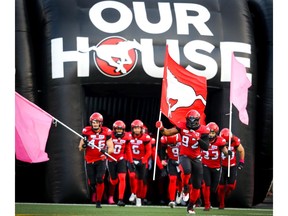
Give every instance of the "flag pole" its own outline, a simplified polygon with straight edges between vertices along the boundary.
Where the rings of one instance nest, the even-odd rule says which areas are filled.
[[[55,121],[59,123],[67,129],[69,130],[81,138],[83,139],[85,138],[74,130],[69,127],[65,124],[59,120],[52,116],[48,113],[46,113],[52,117],[54,122],[52,123],[55,123]],[[88,145],[89,145],[98,149],[99,150],[101,150],[101,148],[100,148],[90,141],[89,143],[88,141]],[[112,156],[106,152],[104,154],[109,157],[115,161],[117,161],[117,159],[116,159]]]
[[[156,170],[156,165],[157,157],[158,147],[159,133],[160,129],[158,127],[157,132],[156,140],[155,155],[154,162],[153,177],[153,181],[155,180]],[[160,109],[159,116],[159,121],[161,121],[161,113],[162,113]]]
[[[228,146],[228,150],[230,150],[231,146],[231,140],[232,136],[231,138],[232,130],[232,102],[230,99],[230,109],[229,113],[230,111],[229,120],[229,135]],[[230,157],[232,156],[228,155],[228,177],[230,177]]]

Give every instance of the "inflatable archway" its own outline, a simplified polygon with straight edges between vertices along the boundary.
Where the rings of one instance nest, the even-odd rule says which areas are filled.
[[[121,119],[130,124],[134,118],[141,118],[152,132],[156,131],[154,125],[159,113],[165,50],[167,43],[173,59],[190,71],[206,77],[208,81],[208,92],[206,110],[206,121],[216,121],[221,128],[228,127],[231,56],[232,51],[247,68],[247,75],[252,82],[249,92],[247,109],[250,119],[248,127],[239,121],[237,110],[233,108],[233,132],[240,137],[246,151],[245,168],[238,176],[237,188],[228,201],[231,206],[249,207],[263,200],[272,178],[272,100],[272,73],[271,34],[272,24],[264,18],[271,18],[272,2],[252,1],[213,1],[209,0],[145,1],[127,1],[123,0],[109,1],[56,0],[44,1],[40,0],[30,1],[16,0],[16,91],[41,107],[56,118],[68,125],[79,133],[87,123],[89,114],[97,110],[104,115],[104,124],[110,128],[114,120]],[[17,183],[27,178],[23,172],[27,169],[41,170],[41,187],[46,191],[41,199],[45,201],[60,203],[65,202],[86,202],[88,198],[87,182],[83,156],[77,149],[79,138],[63,127],[59,125],[51,128],[46,150],[50,159],[44,166],[32,167],[19,163],[16,169],[16,198],[21,196],[21,183]],[[263,176],[267,177],[261,186],[257,185]],[[266,157],[265,165],[266,169],[261,167]],[[258,131],[259,126],[265,130]],[[113,58],[120,58],[115,62]]]

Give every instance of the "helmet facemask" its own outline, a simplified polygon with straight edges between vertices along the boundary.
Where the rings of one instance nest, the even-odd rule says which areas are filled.
[[[186,119],[186,127],[189,129],[196,130],[200,127],[200,123],[199,122],[200,118],[196,118],[192,116],[188,117]]]
[[[102,122],[97,120],[92,120],[91,123],[92,129],[96,131],[97,131],[101,128],[102,124]]]
[[[210,132],[208,136],[210,142],[214,140],[216,138],[217,134],[215,131],[211,130],[210,131]]]
[[[124,129],[121,127],[116,127],[118,128],[114,128],[114,134],[116,138],[122,138],[124,134]]]

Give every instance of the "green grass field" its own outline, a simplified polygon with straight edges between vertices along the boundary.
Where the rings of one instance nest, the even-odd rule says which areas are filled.
[[[102,205],[102,208],[100,209],[95,208],[95,205],[85,204],[46,204],[24,203],[16,203],[15,208],[15,216],[46,216],[50,215],[55,216],[117,216],[129,216],[127,215],[136,216],[187,216],[186,207],[176,207],[172,209],[167,206],[148,206],[136,207],[131,205],[127,205],[124,207],[119,207],[115,205]],[[273,209],[237,208],[227,208],[223,210],[219,210],[218,208],[212,209],[209,211],[203,211],[203,206],[195,209],[197,215],[204,216],[208,215],[227,216],[269,216],[273,215]]]

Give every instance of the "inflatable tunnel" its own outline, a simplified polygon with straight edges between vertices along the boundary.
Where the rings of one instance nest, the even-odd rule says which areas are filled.
[[[168,44],[171,57],[189,71],[207,78],[208,89],[205,113],[207,122],[216,121],[220,128],[229,126],[229,108],[231,57],[232,52],[246,68],[248,77],[252,83],[248,93],[248,102],[249,126],[240,122],[237,109],[233,107],[232,130],[241,140],[246,152],[244,169],[237,175],[237,186],[226,205],[236,207],[250,207],[263,201],[273,176],[272,153],[272,32],[272,1],[250,0],[223,0],[219,1],[209,0],[130,1],[122,0],[109,1],[57,0],[16,0],[16,91],[79,133],[88,123],[89,115],[98,110],[104,117],[104,125],[111,128],[114,121],[120,119],[126,122],[129,131],[131,122],[135,119],[140,119],[145,123],[152,133],[156,133],[155,123],[158,119],[160,106],[161,88],[164,65],[165,48]],[[87,203],[89,198],[83,153],[78,151],[79,138],[64,127],[59,124],[51,127],[46,148],[50,161],[40,164],[28,164],[16,161],[16,201],[34,201],[60,203]],[[163,117],[163,121],[168,125],[168,120]]]

